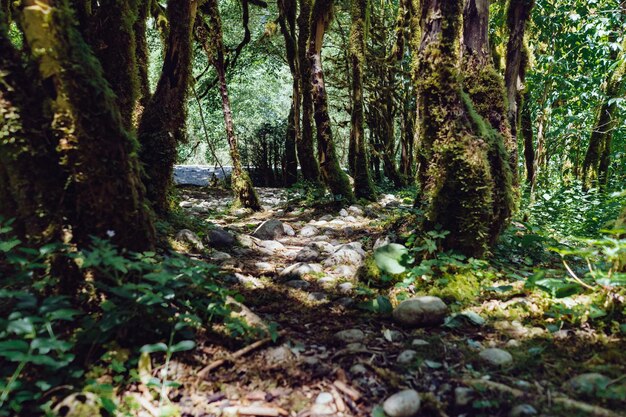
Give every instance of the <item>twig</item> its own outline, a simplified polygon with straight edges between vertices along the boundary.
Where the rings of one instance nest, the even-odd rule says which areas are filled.
[[[274,340],[270,337],[257,341],[239,350],[234,353],[228,358],[217,360],[211,363],[202,369],[198,372],[197,376],[202,379],[206,378],[211,371],[223,365],[227,362],[237,359],[266,344]],[[286,331],[283,330],[278,333],[278,337],[285,335]]]
[[[584,287],[591,290],[595,290],[595,289],[592,285],[587,284],[579,278],[578,278],[574,272],[569,266],[563,258],[562,261],[565,267],[571,276],[580,284]]]
[[[334,380],[333,384],[337,389],[345,394],[350,397],[353,401],[357,401],[360,399],[361,395],[358,391],[339,380]]]
[[[242,415],[246,415],[268,417],[278,417],[280,414],[279,410],[274,408],[258,406],[251,406],[247,407],[242,407],[238,408],[238,414]]]

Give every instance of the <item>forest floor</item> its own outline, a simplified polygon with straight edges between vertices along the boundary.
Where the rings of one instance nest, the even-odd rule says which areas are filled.
[[[275,337],[262,343],[207,334],[200,337],[196,351],[172,359],[169,377],[183,384],[168,395],[185,416],[227,416],[248,415],[271,416],[383,416],[382,404],[389,396],[405,389],[415,389],[421,396],[420,416],[626,416],[626,344],[623,339],[584,323],[551,330],[547,297],[524,289],[523,280],[531,272],[515,269],[514,252],[504,253],[508,259],[460,270],[457,281],[447,278],[448,287],[408,285],[401,289],[358,281],[358,269],[377,244],[402,238],[402,217],[411,216],[411,200],[388,194],[377,203],[330,211],[327,207],[307,208],[282,189],[258,189],[265,211],[253,214],[242,210],[228,212],[229,193],[195,187],[179,188],[180,205],[199,238],[211,240],[213,248],[194,248],[193,240],[180,233],[171,243],[179,252],[222,266],[224,281],[243,298],[240,314],[251,324],[269,325]],[[384,305],[388,298],[395,306],[402,297],[427,294],[438,295],[448,304],[446,325],[410,328],[394,320]],[[409,396],[385,407],[395,417],[408,417],[416,411],[401,411],[407,402],[416,401]],[[228,231],[238,242],[232,242],[220,232],[212,235],[210,230]]]

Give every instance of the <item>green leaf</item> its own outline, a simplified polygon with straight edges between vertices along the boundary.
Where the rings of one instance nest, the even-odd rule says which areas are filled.
[[[384,272],[392,274],[400,274],[406,272],[406,262],[409,255],[408,249],[402,245],[393,243],[379,247],[374,253],[374,259],[377,266]]]
[[[8,350],[15,351],[27,352],[29,348],[29,344],[22,340],[9,340],[0,342],[0,353]]]
[[[157,343],[155,344],[150,344],[142,346],[140,350],[141,354],[142,353],[166,352],[168,348],[166,344],[164,343]]]
[[[194,341],[190,340],[185,340],[180,342],[179,342],[171,347],[170,350],[172,352],[176,352],[192,350],[195,346],[196,345]]]
[[[10,251],[21,243],[21,241],[17,239],[13,239],[13,240],[4,241],[0,241],[0,252],[5,252],[5,253]]]

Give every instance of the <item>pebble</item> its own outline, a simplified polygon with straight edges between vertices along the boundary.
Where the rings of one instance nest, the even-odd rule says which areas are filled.
[[[440,298],[432,296],[421,296],[402,301],[394,310],[393,315],[394,319],[401,324],[412,327],[436,325],[442,323],[447,313],[448,309],[446,305]]]
[[[356,375],[362,375],[367,373],[367,370],[365,366],[361,364],[355,364],[349,370],[351,374]]]
[[[319,229],[311,225],[303,227],[300,231],[299,234],[300,237],[313,237],[318,235],[319,233]]]
[[[415,347],[426,346],[430,344],[429,342],[423,339],[413,339],[411,345]]]
[[[538,413],[537,411],[532,405],[528,404],[520,404],[512,408],[509,414],[509,417],[520,417],[537,415]]]
[[[312,301],[322,302],[323,301],[328,301],[328,297],[327,294],[320,292],[313,292],[309,294],[308,299]]]
[[[471,403],[473,399],[475,394],[475,390],[465,387],[458,387],[454,389],[455,404],[461,407],[466,406]]]
[[[298,280],[292,280],[285,283],[286,286],[296,289],[305,289],[310,287],[310,283],[306,281],[297,279]]]
[[[354,286],[352,283],[348,282],[345,282],[338,285],[337,288],[338,289],[340,293],[347,294],[351,292],[352,292]]]
[[[334,334],[335,338],[346,343],[360,342],[366,337],[363,331],[359,329],[349,329],[343,330]]]
[[[388,417],[410,417],[416,415],[420,408],[421,402],[419,393],[414,390],[403,390],[387,398],[383,404],[383,410]]]
[[[607,386],[611,380],[606,376],[599,373],[585,373],[576,376],[568,380],[564,386],[577,393],[591,394]]]
[[[315,404],[328,404],[333,403],[334,399],[331,393],[325,392],[323,392],[319,394],[315,400]]]
[[[397,363],[403,365],[408,365],[415,361],[417,357],[417,352],[413,350],[405,350],[398,355],[397,359]]]
[[[479,353],[479,357],[485,362],[493,366],[504,367],[512,364],[513,360],[512,355],[508,352],[504,350],[497,348],[489,348],[484,350]]]

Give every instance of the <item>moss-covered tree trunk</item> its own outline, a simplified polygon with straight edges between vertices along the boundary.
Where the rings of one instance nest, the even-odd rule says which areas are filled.
[[[489,235],[492,244],[510,219],[514,206],[514,192],[513,185],[517,183],[517,143],[511,133],[508,119],[504,84],[502,78],[493,66],[490,51],[488,34],[489,14],[489,0],[466,0],[463,13],[462,62],[463,88],[471,101],[474,109],[487,124],[487,128],[490,132],[488,157],[493,181],[493,217]]]
[[[22,28],[30,51],[35,51],[39,73],[53,101],[51,107],[54,114],[52,127],[58,140],[59,163],[67,174],[62,194],[56,196],[65,206],[64,214],[71,228],[72,241],[82,245],[88,244],[93,236],[104,238],[111,237],[113,242],[123,247],[134,250],[145,250],[154,246],[154,230],[149,210],[144,199],[144,189],[139,176],[139,164],[136,158],[137,144],[133,136],[124,128],[115,96],[107,84],[100,64],[80,34],[66,0],[53,1],[28,1],[22,11]]]
[[[511,134],[514,139],[517,138],[521,100],[519,92],[523,86],[523,74],[528,60],[523,59],[525,47],[524,42],[526,27],[531,15],[535,0],[510,0],[508,5],[507,16],[507,24],[509,35],[506,52],[505,84],[507,93],[508,107],[508,117],[511,128]]]
[[[527,103],[530,98],[530,92],[525,92],[522,101],[520,115],[520,123],[519,123],[524,146],[524,159],[526,170],[526,183],[531,185],[535,176],[534,171],[534,167],[535,153],[533,135],[534,137],[532,122],[532,117],[530,107]]]
[[[301,103],[300,84],[299,80],[300,76],[297,48],[296,17],[297,5],[296,0],[277,0],[279,12],[279,23],[285,42],[287,60],[293,80],[291,107],[289,115],[288,125],[285,144],[285,170],[284,179],[285,185],[290,186],[297,182],[297,172],[298,164],[296,150],[296,144],[301,141],[300,116],[300,107]]]
[[[357,198],[372,200],[376,199],[376,194],[369,170],[364,129],[363,88],[362,81],[363,64],[365,57],[365,24],[367,5],[367,0],[352,0],[351,9],[352,23],[350,35],[350,52],[352,79],[351,96],[352,100],[350,140],[352,151],[352,172],[354,179],[354,193]]]
[[[336,198],[346,202],[354,202],[354,196],[347,176],[341,169],[336,152],[332,134],[331,123],[328,111],[327,95],[322,67],[321,52],[324,35],[332,18],[333,0],[315,0],[312,8],[308,50],[310,67],[314,109],[314,116],[317,132],[318,158],[322,179]]]
[[[420,22],[421,41],[417,69],[419,147],[418,151],[419,177],[422,189],[419,203],[425,210],[424,228],[429,229],[439,225],[450,232],[443,243],[446,248],[457,250],[469,256],[483,256],[494,239],[493,232],[501,229],[502,225],[496,223],[505,221],[495,211],[497,182],[508,180],[494,177],[507,174],[501,170],[492,168],[494,154],[500,156],[499,164],[502,168],[508,166],[502,138],[475,110],[471,100],[462,88],[458,65],[459,59],[459,43],[463,5],[463,0],[424,0],[421,5]]]
[[[262,209],[257,195],[253,187],[252,182],[248,174],[243,168],[241,163],[228,92],[225,70],[223,37],[220,14],[217,0],[208,0],[202,7],[202,11],[208,19],[208,32],[206,26],[201,24],[196,26],[196,33],[198,38],[202,43],[209,58],[217,72],[227,139],[229,144],[230,154],[233,166],[231,177],[231,184],[235,199],[235,206],[240,206],[257,211]]]
[[[607,80],[603,98],[592,131],[582,167],[582,180],[585,187],[597,185],[601,187],[607,184],[608,178],[608,170],[610,163],[612,137],[619,120],[623,120],[623,116],[617,114],[617,104],[615,99],[623,97],[626,83],[626,37],[622,46],[621,53],[613,52],[611,59],[620,63]]]
[[[299,88],[301,93],[302,107],[301,115],[302,119],[301,124],[301,134],[300,139],[297,143],[297,152],[303,178],[316,186],[320,186],[320,170],[318,162],[315,155],[315,151],[313,131],[313,109],[311,75],[311,66],[309,61],[308,54],[312,0],[299,0],[300,10],[297,20],[298,30],[297,50],[298,58],[298,67],[300,72],[299,83]]]
[[[137,128],[143,112],[149,101],[151,96],[148,73],[149,59],[149,55],[147,39],[147,21],[149,16],[150,8],[152,0],[138,0],[138,14],[134,26],[136,48],[137,80],[137,99],[134,110],[134,124]]]
[[[141,147],[140,157],[145,169],[144,181],[146,185],[149,198],[158,214],[165,214],[168,210],[168,196],[173,174],[173,169],[177,156],[177,145],[186,140],[186,121],[188,88],[191,77],[192,43],[192,31],[197,9],[197,2],[188,0],[168,0],[167,12],[170,26],[161,73],[156,90],[145,108],[139,125],[138,134]]]

